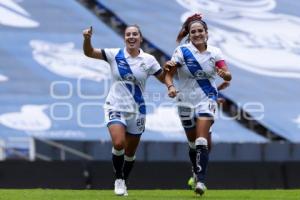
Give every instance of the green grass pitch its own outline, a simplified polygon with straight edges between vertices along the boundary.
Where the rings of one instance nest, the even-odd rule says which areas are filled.
[[[129,196],[115,196],[112,190],[61,190],[39,189],[26,189],[22,190],[10,189],[0,189],[0,200],[69,200],[140,200],[193,200],[197,199],[210,200],[300,200],[300,190],[207,190],[204,196],[195,195],[192,190],[128,190]]]

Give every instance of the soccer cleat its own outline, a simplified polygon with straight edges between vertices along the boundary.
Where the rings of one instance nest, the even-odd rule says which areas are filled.
[[[119,196],[123,196],[125,193],[126,192],[127,194],[125,182],[123,179],[116,179],[114,185],[114,193]]]
[[[195,190],[195,188],[197,181],[197,177],[195,173],[193,173],[193,176],[189,178],[188,183],[188,187],[189,185],[190,189]]]
[[[195,182],[193,177],[190,177],[188,181],[188,185],[190,189],[194,190],[195,188]]]
[[[207,189],[205,185],[203,184],[205,183],[197,182],[195,188],[195,193],[202,195],[204,194],[204,193]]]

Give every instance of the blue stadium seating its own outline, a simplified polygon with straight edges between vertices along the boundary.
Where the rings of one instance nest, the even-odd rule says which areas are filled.
[[[0,90],[1,94],[0,105],[0,128],[1,138],[16,136],[24,137],[28,136],[46,138],[55,140],[106,141],[110,138],[104,123],[103,108],[105,89],[104,83],[109,75],[108,67],[104,62],[86,58],[82,52],[82,30],[92,25],[94,32],[93,43],[95,47],[122,47],[124,43],[122,38],[105,25],[77,2],[43,1],[43,3],[31,0],[15,4],[18,8],[7,9],[14,15],[18,16],[17,21],[12,22],[9,18],[6,23],[0,24],[2,40],[0,60],[0,73],[2,77]],[[151,78],[146,89],[148,97],[146,101],[157,106],[150,106],[147,124],[155,124],[147,127],[143,140],[148,141],[187,141],[175,113],[170,122],[165,124],[165,129],[160,129],[157,119],[166,120],[164,115],[166,110],[161,111],[156,108],[163,102],[171,102],[170,98],[164,98],[167,89],[157,81]],[[220,121],[215,124],[216,133],[212,136],[219,142],[254,142],[263,143],[269,141],[246,129],[234,121]],[[160,22],[148,26],[141,24],[146,37],[152,38],[150,30],[155,34]],[[164,46],[171,53],[174,47],[172,38],[166,36],[164,40],[170,42]],[[147,12],[151,13],[155,4],[149,3],[150,7],[138,3],[135,5],[143,5]],[[170,23],[174,21],[179,25],[179,21],[171,15],[167,19]],[[0,2],[0,8],[9,6]],[[181,13],[183,9],[172,4]],[[175,130],[167,128],[175,124]],[[83,74],[86,79],[77,79]],[[90,97],[101,93],[101,97]],[[169,4],[160,2],[162,7]],[[163,32],[170,28],[164,26]],[[19,24],[18,20],[26,21]],[[157,40],[157,45],[162,41]],[[157,100],[157,95],[161,96]],[[171,112],[176,112],[172,108]],[[138,19],[147,19],[142,17]]]

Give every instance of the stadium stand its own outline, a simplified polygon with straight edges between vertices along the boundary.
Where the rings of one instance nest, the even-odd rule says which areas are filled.
[[[8,78],[2,80],[0,90],[1,94],[0,121],[2,139],[5,143],[11,137],[35,138],[41,140],[49,139],[53,140],[94,141],[109,141],[109,136],[103,121],[103,114],[102,107],[106,92],[105,84],[109,84],[109,71],[106,63],[86,58],[81,52],[82,38],[81,31],[93,24],[95,36],[93,40],[96,47],[119,47],[123,46],[122,38],[76,2],[60,3],[56,1],[47,1],[43,4],[28,0],[21,3],[16,3],[12,1],[8,4],[1,3],[1,9],[16,18],[5,18],[1,25],[2,44],[1,49],[1,75]],[[165,87],[151,78],[147,91],[149,106],[149,112],[147,130],[143,137],[143,141],[166,141],[173,142],[185,141],[185,137],[177,117],[175,108],[167,107],[159,107],[162,103],[171,101],[165,95]],[[233,120],[221,121],[216,124],[215,140],[219,142],[255,142],[264,143],[268,140],[248,130]],[[154,37],[149,35],[147,27],[142,27],[145,31],[145,37]],[[167,114],[171,116],[166,123],[161,123]],[[63,12],[70,9],[70,13]],[[32,143],[28,142],[28,148]],[[43,10],[43,6],[48,8]]]

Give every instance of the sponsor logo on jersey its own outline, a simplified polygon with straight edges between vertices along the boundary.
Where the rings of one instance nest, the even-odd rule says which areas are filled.
[[[198,70],[193,74],[196,80],[204,79],[208,79],[212,77],[212,75],[204,71],[199,69],[200,70]]]

